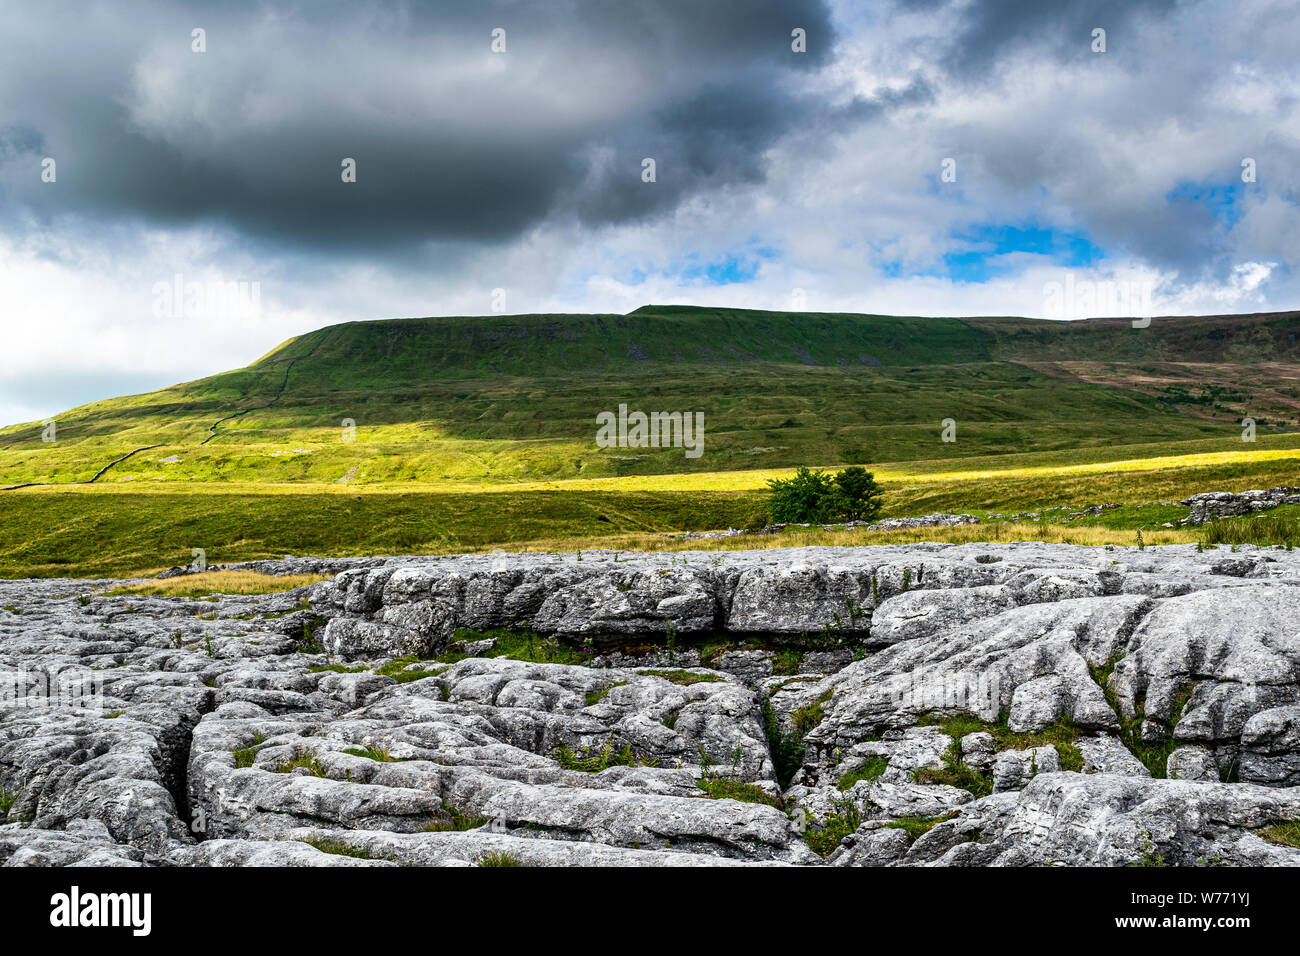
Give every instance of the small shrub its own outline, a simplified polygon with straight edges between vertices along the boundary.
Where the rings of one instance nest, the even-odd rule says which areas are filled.
[[[823,858],[838,848],[845,837],[855,832],[862,822],[859,808],[852,801],[844,800],[835,804],[835,811],[822,819],[817,828],[811,828],[804,834],[806,842],[813,851]]]
[[[304,622],[301,641],[296,645],[296,652],[307,654],[318,654],[324,652],[324,648],[316,636],[316,632],[326,623],[325,617],[317,616],[310,621]]]
[[[822,523],[859,520],[870,521],[878,515],[881,509],[882,490],[871,473],[860,467],[852,466],[832,475],[820,470],[813,471],[805,467],[798,468],[794,476],[788,479],[769,479],[768,512],[774,522],[797,523]]]
[[[1138,859],[1130,865],[1137,867],[1162,867],[1166,865],[1163,856],[1157,853],[1157,849],[1148,831],[1144,831]]]

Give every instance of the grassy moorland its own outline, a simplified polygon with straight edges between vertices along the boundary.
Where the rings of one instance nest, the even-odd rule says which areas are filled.
[[[118,575],[148,572],[188,560],[192,548],[203,547],[210,563],[294,554],[426,553],[494,548],[679,547],[659,534],[758,523],[765,481],[798,465],[870,464],[885,485],[886,516],[962,510],[982,515],[1114,502],[1126,507],[1033,535],[1126,543],[1142,528],[1147,542],[1192,539],[1159,527],[1186,512],[1170,502],[1199,491],[1299,484],[1300,434],[1288,431],[1300,413],[1300,315],[1158,319],[1145,330],[1117,320],[1062,323],[1017,319],[967,320],[648,307],[625,316],[518,316],[350,322],[293,339],[246,368],[143,395],[101,401],[58,415],[58,442],[42,443],[40,424],[0,428],[0,485],[38,484],[0,493],[0,575]],[[594,415],[622,404],[639,409],[705,412],[705,454],[689,460],[680,448],[597,448]],[[790,531],[755,543],[808,543],[820,533]],[[1258,422],[1255,443],[1241,441],[1244,414]],[[112,460],[142,447],[91,484],[82,484]],[[1008,526],[947,535],[1031,533]],[[956,442],[941,441],[941,421],[956,421]],[[857,532],[835,541],[886,540]]]
[[[1135,544],[1138,529],[1151,544],[1195,541],[1195,533],[1160,528],[1188,512],[1172,502],[1208,487],[1235,490],[1294,482],[1300,450],[1285,458],[1241,456],[1233,461],[1129,470],[1078,471],[1071,463],[1053,475],[1042,466],[1004,473],[884,478],[886,515],[961,510],[983,517],[1068,504],[1118,503],[1125,506],[1065,525],[1058,517],[1036,525],[1009,518],[1005,527],[980,526],[893,534],[791,531],[781,536],[683,543],[659,536],[671,532],[749,526],[762,519],[762,473],[619,479],[591,482],[555,483],[549,487],[434,490],[418,487],[268,486],[215,484],[48,487],[6,493],[0,517],[0,575],[118,576],[150,573],[190,560],[191,548],[203,548],[210,563],[303,554],[352,555],[507,550],[643,549],[890,543],[923,540],[1033,539],[1085,543]],[[690,489],[691,478],[707,487]],[[738,488],[721,491],[729,480]]]

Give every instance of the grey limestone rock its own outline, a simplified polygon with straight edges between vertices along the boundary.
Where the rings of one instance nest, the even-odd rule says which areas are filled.
[[[1060,768],[1060,760],[1057,750],[1051,746],[1043,746],[1022,750],[1009,750],[998,753],[993,766],[993,792],[1002,792],[1021,789],[1039,774],[1057,772]]]
[[[721,552],[480,555],[255,561],[239,567],[268,574],[329,573],[335,577],[299,591],[205,600],[107,593],[118,581],[0,580],[0,862],[9,865],[322,866],[473,865],[499,856],[534,865],[1120,865],[1159,858],[1168,864],[1296,865],[1300,851],[1267,838],[1300,812],[1300,554],[1277,549],[1087,548],[1029,542]],[[835,816],[862,824],[823,862],[803,838]],[[499,630],[528,631],[566,664],[509,659]],[[1031,745],[1071,724],[1083,771],[1063,771],[1056,747]],[[1135,727],[1145,747],[1168,748],[1167,777],[1154,778],[1129,747]]]

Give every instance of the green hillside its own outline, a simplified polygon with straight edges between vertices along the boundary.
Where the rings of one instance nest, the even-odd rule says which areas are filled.
[[[887,516],[962,509],[985,515],[1114,501],[1124,505],[1079,525],[1011,524],[953,531],[968,538],[1018,534],[1095,543],[1193,540],[1191,532],[1164,528],[1187,511],[1169,503],[1198,491],[1300,484],[1300,367],[1293,338],[1300,314],[1157,319],[1145,330],[1118,319],[1063,323],[1011,318],[954,319],[647,306],[627,315],[532,315],[349,322],[293,338],[247,367],[142,395],[109,398],[58,415],[58,442],[42,443],[39,424],[0,428],[0,488],[0,525],[0,575],[150,574],[204,548],[211,562],[285,554],[429,553],[498,547],[545,549],[671,547],[663,533],[761,522],[765,480],[797,465],[870,464],[883,481]],[[704,453],[687,459],[682,448],[597,448],[596,415],[623,405],[638,410],[704,413]],[[1241,442],[1241,416],[1257,419],[1258,443]],[[942,441],[943,420],[956,422],[956,441]]]
[[[966,319],[805,312],[791,313],[651,304],[628,314],[580,315],[563,314],[397,319],[345,323],[290,340],[249,368],[310,356],[316,382],[332,388],[351,388],[496,375],[548,378],[600,373],[629,374],[668,367],[764,364],[840,367],[953,365],[993,361],[1233,362],[1294,361],[1300,358],[1300,313],[1157,318],[1145,329],[1135,329],[1127,318],[1061,322],[1009,317]]]
[[[1056,322],[1019,318],[963,319],[966,324],[980,334],[980,345],[991,359],[1022,362],[1093,361],[1105,362],[1148,363],[1158,362],[1251,364],[1300,361],[1300,312],[1216,316],[1154,317],[1147,328],[1134,329],[1130,319],[1107,318],[1070,322]]]
[[[1157,320],[1146,330],[1115,320],[1066,323],[1021,319],[957,319],[647,306],[627,315],[533,315],[404,319],[345,323],[296,337],[245,368],[146,394],[100,401],[59,415],[58,443],[43,443],[38,424],[0,429],[0,484],[85,481],[111,460],[144,447],[99,480],[228,481],[263,483],[506,482],[948,458],[1236,437],[1240,414],[1255,414],[1263,427],[1292,424],[1286,410],[1292,394],[1270,384],[1268,413],[1258,407],[1264,366],[1296,359],[1297,313]],[[707,425],[704,455],[688,460],[680,449],[600,449],[594,443],[595,415],[622,405],[646,411],[703,411]],[[1203,370],[1169,364],[1214,362],[1235,386],[1206,392]],[[1154,386],[1144,364],[1143,383],[1129,382],[1131,363],[1160,363],[1169,384]],[[1104,365],[1099,381],[1058,366],[1086,360]],[[957,442],[941,442],[942,420],[957,422]],[[343,441],[345,419],[356,422],[355,441]]]

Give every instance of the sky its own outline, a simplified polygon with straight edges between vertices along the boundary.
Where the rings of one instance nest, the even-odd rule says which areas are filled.
[[[246,365],[291,336],[337,322],[405,316],[548,312],[626,312],[650,302],[917,315],[1024,315],[1063,319],[1134,311],[1104,291],[1143,291],[1155,316],[1300,309],[1300,4],[1278,0],[909,0],[587,0],[353,3],[154,0],[114,3],[0,0],[0,424],[40,420],[87,401],[146,390]]]

